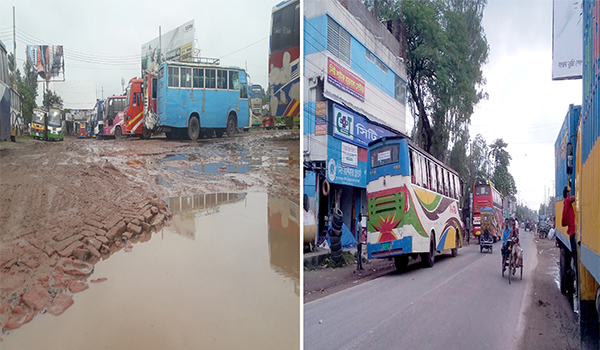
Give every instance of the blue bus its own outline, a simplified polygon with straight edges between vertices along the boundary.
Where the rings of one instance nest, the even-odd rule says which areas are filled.
[[[8,60],[6,47],[1,40],[0,42],[0,140],[7,140],[11,135],[11,92],[9,75],[8,70]]]
[[[204,135],[210,136],[214,132],[218,138],[225,133],[232,138],[238,128],[250,128],[250,112],[247,73],[243,69],[236,67],[227,67],[214,64],[187,62],[167,62],[162,63],[158,72],[157,87],[156,125],[152,128],[156,132],[165,132],[168,139],[187,138],[195,140]]]

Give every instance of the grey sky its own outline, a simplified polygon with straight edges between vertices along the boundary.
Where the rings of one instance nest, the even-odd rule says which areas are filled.
[[[217,1],[198,0],[190,1],[116,1],[112,0],[94,1],[78,1],[64,0],[38,1],[22,0],[18,1],[0,0],[0,37],[9,51],[13,51],[12,27],[13,23],[12,6],[16,6],[17,48],[18,67],[22,70],[27,44],[42,44],[63,45],[65,52],[65,73],[67,81],[96,82],[97,97],[101,98],[103,89],[104,97],[121,93],[121,77],[127,82],[132,78],[140,75],[140,58],[142,45],[158,37],[159,25],[165,33],[194,18],[196,28],[197,48],[202,49],[201,56],[221,58],[221,65],[246,66],[253,82],[266,88],[268,79],[268,41],[271,10],[280,0],[265,0],[249,1],[239,0]],[[90,57],[101,60],[103,64],[90,64]]]
[[[532,209],[537,210],[544,199],[544,187],[548,198],[548,189],[553,186],[554,176],[554,143],[567,111],[569,104],[582,104],[582,80],[552,81],[552,0],[523,1],[489,0],[484,13],[483,23],[490,49],[489,62],[483,69],[487,82],[485,89],[489,95],[489,100],[481,102],[472,117],[471,134],[472,138],[480,132],[489,144],[499,137],[508,143],[508,151],[512,157],[509,170],[514,177],[519,192],[518,197]],[[554,195],[553,189],[550,194]]]

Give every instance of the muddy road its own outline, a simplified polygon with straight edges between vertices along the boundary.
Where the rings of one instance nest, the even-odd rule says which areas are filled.
[[[255,131],[239,134],[232,138],[202,139],[198,141],[168,141],[161,136],[150,140],[128,139],[113,140],[69,139],[59,143],[24,139],[16,143],[0,142],[0,324],[2,328],[2,349],[28,346],[22,340],[32,338],[27,329],[49,329],[53,317],[71,322],[85,322],[87,315],[78,321],[73,305],[80,295],[92,295],[98,300],[107,293],[93,294],[85,289],[115,288],[110,279],[133,279],[108,272],[100,276],[95,270],[120,271],[154,256],[150,253],[124,259],[122,255],[146,244],[155,236],[183,237],[187,240],[174,244],[178,247],[188,247],[191,238],[198,250],[212,249],[201,243],[221,244],[213,238],[223,232],[248,230],[248,234],[256,234],[261,245],[255,249],[266,252],[266,272],[259,268],[241,273],[256,275],[286,290],[287,303],[292,305],[288,321],[276,320],[277,324],[290,324],[283,330],[279,329],[278,344],[288,348],[299,342],[299,267],[278,250],[286,249],[298,255],[299,221],[294,219],[299,203],[299,130],[287,131]],[[239,257],[253,240],[246,237],[236,249],[232,240],[227,248]],[[224,275],[230,270],[238,270],[233,263],[225,268],[216,270],[206,276]],[[138,345],[129,341],[129,348],[148,347],[148,337],[142,334]],[[218,254],[211,254],[201,264],[218,263]],[[258,346],[270,336],[254,331]],[[217,337],[210,342],[218,347],[230,347],[232,343],[223,343]],[[187,261],[185,256],[207,255],[190,252],[176,256],[178,261]],[[233,217],[240,227],[226,228],[225,223]],[[99,346],[122,344],[118,338],[108,342],[99,342]],[[194,266],[185,265],[188,275],[194,275]],[[58,340],[52,343],[58,348],[69,345]],[[205,291],[215,297],[224,291]],[[211,276],[196,284],[211,283]],[[184,344],[197,344],[184,336]],[[131,294],[111,296],[121,300]],[[164,299],[175,293],[166,289]],[[189,322],[194,325],[194,316],[188,314]],[[269,283],[254,286],[269,289]],[[224,225],[212,225],[213,219]],[[138,309],[147,306],[133,303]],[[111,312],[113,319],[122,316]],[[198,334],[192,326],[189,333]],[[216,328],[209,321],[207,328]],[[247,212],[250,206],[257,212]],[[167,250],[156,254],[168,255]],[[253,225],[259,228],[253,233]],[[80,301],[87,305],[95,303]],[[213,329],[212,334],[221,334]]]

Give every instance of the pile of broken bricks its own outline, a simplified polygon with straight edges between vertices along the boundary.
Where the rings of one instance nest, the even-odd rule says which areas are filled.
[[[130,252],[134,246],[131,241],[142,242],[149,240],[153,232],[159,232],[167,220],[172,216],[164,202],[156,199],[150,199],[132,209],[125,210],[101,222],[93,217],[85,218],[82,225],[75,231],[63,231],[46,240],[30,237],[22,249],[13,252],[3,250],[0,259],[0,272],[17,278],[12,282],[3,283],[0,292],[0,324],[3,333],[18,328],[27,323],[37,314],[47,312],[57,316],[61,314],[73,304],[72,294],[90,288],[85,282],[93,272],[95,263],[124,247],[125,252]],[[37,252],[36,258],[26,258],[18,252],[32,253]],[[89,281],[93,283],[103,282],[107,278],[99,278]]]

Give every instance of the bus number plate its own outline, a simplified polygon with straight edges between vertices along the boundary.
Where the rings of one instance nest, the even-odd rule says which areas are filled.
[[[382,250],[389,250],[390,248],[390,244],[388,241],[387,243],[383,243],[382,246]]]

